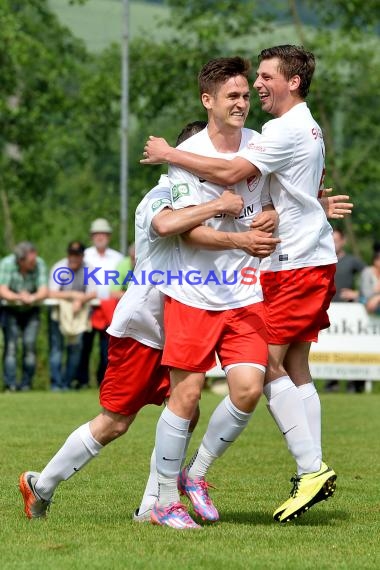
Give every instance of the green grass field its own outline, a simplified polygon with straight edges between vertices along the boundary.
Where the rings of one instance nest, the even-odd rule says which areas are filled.
[[[131,513],[138,504],[145,484],[156,420],[160,412],[156,407],[145,408],[127,435],[110,445],[80,473],[59,487],[47,520],[27,520],[23,515],[21,498],[17,486],[18,474],[24,470],[40,470],[73,429],[96,414],[98,410],[97,390],[60,394],[45,392],[0,394],[0,411],[2,484],[0,516],[1,540],[1,566],[2,570],[77,569],[223,569],[378,569],[380,565],[379,529],[380,508],[379,473],[380,394],[347,395],[343,394],[323,394],[325,459],[333,465],[338,474],[337,491],[333,499],[316,506],[296,522],[281,525],[272,521],[272,512],[286,497],[290,488],[289,480],[294,467],[280,435],[262,400],[249,427],[236,444],[213,466],[209,479],[217,488],[211,492],[221,515],[221,521],[200,531],[180,531],[131,522]],[[210,413],[220,400],[219,396],[205,391],[201,401],[202,419],[193,437],[190,453],[199,443]]]

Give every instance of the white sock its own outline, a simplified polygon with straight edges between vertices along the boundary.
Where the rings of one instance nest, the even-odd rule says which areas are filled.
[[[157,479],[156,456],[156,451],[154,447],[151,457],[150,464],[150,473],[147,481],[145,490],[138,511],[140,514],[146,511],[151,508],[156,501],[158,496],[158,483]]]
[[[181,469],[182,469],[186,461],[186,457],[188,449],[193,432],[188,431],[186,438],[185,446],[183,454],[183,456],[181,464]]]
[[[247,425],[253,413],[245,413],[238,409],[232,402],[229,396],[226,396],[222,402],[217,406],[210,419],[207,429],[200,446],[189,463],[188,474],[190,478],[204,477],[212,463],[225,452],[228,448],[237,438]]]
[[[138,512],[141,514],[151,508],[157,500],[158,496],[158,482],[157,478],[156,457],[156,452],[154,447],[151,457],[150,466],[150,472],[144,493]],[[188,432],[185,445],[184,454],[181,465],[181,470],[185,462],[187,450],[192,436],[192,432]]]
[[[190,420],[178,417],[167,406],[163,411],[158,421],[156,433],[156,459],[159,494],[158,501],[162,504],[168,504],[179,501],[179,496],[177,486],[177,481],[180,470],[185,448]]]
[[[321,407],[319,395],[313,382],[310,382],[297,387],[303,401],[308,422],[310,431],[320,460],[322,461],[321,431]]]
[[[285,438],[289,449],[296,462],[298,474],[315,472],[320,469],[321,463],[310,431],[305,409],[300,393],[289,377],[284,376],[275,380],[264,386],[264,393],[268,401],[268,408]]]
[[[46,500],[50,499],[59,483],[64,480],[68,479],[77,472],[92,459],[98,455],[103,446],[94,439],[91,433],[89,423],[86,423],[74,431],[67,439],[64,444],[42,471],[35,486],[36,491],[40,497]]]

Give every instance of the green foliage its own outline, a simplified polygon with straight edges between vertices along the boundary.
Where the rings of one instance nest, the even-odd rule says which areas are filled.
[[[343,29],[349,32],[356,28],[363,30],[376,30],[380,22],[380,9],[379,0],[367,0],[364,2],[361,0],[320,0],[316,2],[312,0],[304,0],[304,3],[316,11],[320,18],[323,25],[328,25]]]
[[[14,234],[6,237],[6,246],[10,247],[14,241],[37,236],[36,243],[44,250],[40,235],[53,237],[57,232],[48,233],[44,222],[47,217],[52,230],[71,218],[78,220],[75,227],[88,226],[88,218],[99,215],[118,215],[114,207],[107,210],[108,201],[113,205],[118,192],[114,172],[118,170],[117,151],[117,135],[119,111],[119,72],[116,58],[109,50],[97,57],[90,55],[82,42],[74,38],[67,29],[61,26],[45,0],[34,0],[27,3],[5,0],[0,7],[2,34],[0,40],[0,55],[3,65],[3,81],[0,93],[0,168],[1,172],[0,189],[7,198]],[[88,216],[78,216],[77,205],[84,199],[76,197],[81,188],[67,187],[65,196],[57,189],[58,181],[71,179],[73,185],[82,172],[88,172],[86,186],[96,189],[98,198],[94,200],[92,191],[87,194],[87,208],[92,207]],[[50,244],[45,246],[51,251],[48,260],[52,262],[55,256]],[[66,234],[73,231],[73,225],[68,225]],[[110,191],[112,196],[110,201],[107,197]]]
[[[327,148],[327,183],[340,192],[349,193],[356,203],[351,222],[345,221],[353,247],[356,237],[370,240],[377,232],[380,198],[377,190],[380,166],[377,158],[380,133],[378,120],[380,71],[378,30],[379,26],[378,0],[360,1],[323,0],[319,2],[284,0],[269,3],[261,0],[232,1],[228,0],[167,0],[170,16],[155,24],[155,33],[133,34],[129,47],[130,63],[129,89],[130,93],[129,150],[129,240],[133,239],[134,209],[144,193],[156,184],[159,174],[165,167],[142,167],[139,163],[144,142],[149,134],[163,135],[173,144],[184,123],[206,117],[199,100],[196,78],[200,67],[212,57],[239,54],[250,58],[255,67],[256,53],[271,43],[297,43],[305,45],[317,54],[317,70],[308,101],[325,132]],[[97,54],[92,53],[57,20],[47,0],[3,0],[0,4],[0,61],[2,72],[0,91],[0,218],[5,238],[0,254],[5,254],[13,243],[25,238],[34,239],[49,263],[57,259],[63,241],[76,237],[86,238],[90,220],[101,215],[111,219],[117,233],[119,214],[119,186],[120,48],[116,44]],[[248,126],[258,129],[267,120],[253,96]],[[89,9],[92,1],[72,0],[76,8]],[[288,27],[278,24],[278,18],[294,24]]]

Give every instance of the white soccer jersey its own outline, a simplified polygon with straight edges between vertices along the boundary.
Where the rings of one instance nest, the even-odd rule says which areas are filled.
[[[177,247],[173,253],[172,263],[168,277],[165,283],[159,286],[161,291],[184,304],[197,308],[209,310],[223,310],[241,307],[263,300],[259,279],[259,260],[248,255],[241,250],[214,251],[194,248],[179,237]],[[180,168],[172,166],[169,170],[173,208],[179,209],[200,204],[219,197],[225,188],[199,178]],[[235,186],[236,192],[241,195],[244,201],[244,209],[238,218],[225,215],[220,215],[206,221],[205,224],[217,230],[229,232],[245,232],[252,221],[261,210],[261,191],[265,177],[261,177],[245,180]],[[210,139],[207,128],[181,144],[179,148],[207,156],[226,158],[233,158],[235,154],[223,154],[216,151]],[[243,129],[240,148],[246,146],[254,131]]]
[[[323,183],[325,152],[322,131],[313,118],[305,102],[297,105],[280,117],[267,122],[263,127],[262,134],[254,137],[238,155],[257,166],[263,175],[270,175],[270,194],[272,202],[279,216],[279,225],[276,234],[281,240],[274,253],[269,257],[262,260],[261,270],[278,271],[313,266],[318,266],[337,263],[331,227],[317,198]]]
[[[107,330],[110,335],[117,337],[130,337],[152,348],[162,349],[164,341],[163,330],[163,296],[156,287],[154,283],[166,274],[166,267],[170,262],[171,253],[174,249],[177,237],[160,238],[154,231],[151,225],[153,218],[163,209],[171,206],[171,193],[167,176],[161,176],[159,184],[146,195],[136,209],[135,226],[136,262],[131,283],[116,307],[111,324]],[[156,274],[155,269],[161,273]]]

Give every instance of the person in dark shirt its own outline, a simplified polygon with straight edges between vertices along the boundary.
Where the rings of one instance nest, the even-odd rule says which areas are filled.
[[[333,235],[336,253],[338,260],[336,268],[335,280],[336,292],[331,302],[355,302],[359,300],[359,290],[356,286],[355,282],[357,277],[366,266],[364,262],[357,257],[345,251],[346,239],[344,232],[340,229],[334,229]],[[362,392],[364,389],[364,381],[354,380],[347,381],[347,391],[352,392]],[[326,391],[333,392],[339,390],[339,384],[337,380],[329,380],[326,385]]]
[[[335,248],[338,260],[335,277],[336,292],[332,302],[351,302],[358,301],[359,295],[359,291],[355,286],[355,278],[359,275],[366,265],[364,262],[352,254],[346,253],[345,249],[346,241],[345,235],[343,231],[339,229],[334,229],[333,236],[334,238]]]

